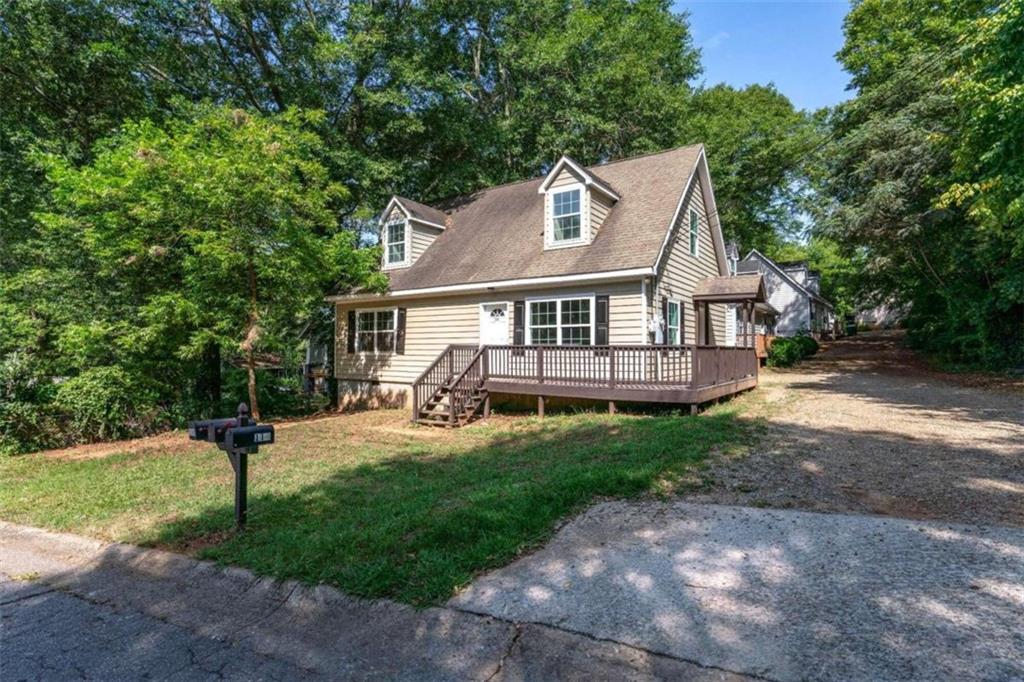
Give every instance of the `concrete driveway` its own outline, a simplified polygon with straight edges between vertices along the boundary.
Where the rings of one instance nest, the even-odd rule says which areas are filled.
[[[542,550],[478,580],[450,602],[450,606],[517,622],[539,623],[691,662],[703,667],[772,680],[1024,680],[1024,529],[925,522],[880,517],[770,510],[714,505],[611,502],[599,505],[570,523]]]

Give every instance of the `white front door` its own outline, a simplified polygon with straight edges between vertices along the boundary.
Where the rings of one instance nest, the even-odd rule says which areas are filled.
[[[479,337],[481,345],[508,345],[509,339],[508,304],[504,303],[481,304],[480,323],[480,332]]]

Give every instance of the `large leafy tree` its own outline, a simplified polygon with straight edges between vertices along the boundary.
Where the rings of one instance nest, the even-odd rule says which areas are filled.
[[[910,304],[911,340],[951,361],[1004,365],[1022,360],[1019,274],[1021,267],[1019,236],[1011,212],[989,214],[984,205],[1010,206],[1013,183],[983,183],[985,169],[1009,180],[1014,166],[1000,163],[992,151],[1006,148],[1018,126],[1011,123],[1008,130],[997,130],[994,120],[1014,120],[1010,100],[989,94],[1014,92],[1014,70],[1005,68],[1017,58],[1013,24],[1014,2],[999,8],[992,2],[903,2],[872,0],[857,4],[846,20],[847,42],[839,56],[853,75],[857,96],[837,109],[832,120],[836,142],[827,149],[827,172],[821,226],[847,248],[863,250],[868,297]],[[978,81],[992,91],[979,97]]]
[[[349,277],[368,271],[350,232],[339,231],[332,206],[345,198],[345,188],[333,182],[318,157],[321,141],[315,131],[323,114],[288,112],[270,118],[230,108],[202,108],[193,116],[161,126],[145,121],[126,125],[121,133],[100,146],[93,161],[80,169],[55,159],[50,171],[56,210],[42,216],[48,232],[78,247],[108,302],[82,323],[66,325],[60,332],[64,345],[78,349],[80,366],[118,364],[153,375],[179,363],[197,362],[212,345],[240,358],[248,374],[248,389],[253,415],[259,415],[255,378],[260,352],[280,350],[320,299],[326,286],[347,271]]]
[[[805,159],[818,142],[819,134],[808,115],[795,109],[790,101],[772,86],[752,85],[740,90],[724,84],[698,91],[680,128],[683,142],[706,142],[709,161],[714,173],[716,202],[727,237],[739,240],[743,247],[769,250],[803,231],[805,227],[799,219],[799,205],[805,189]]]

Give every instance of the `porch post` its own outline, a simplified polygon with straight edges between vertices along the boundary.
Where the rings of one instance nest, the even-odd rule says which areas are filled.
[[[693,306],[695,321],[694,327],[695,333],[695,337],[694,341],[695,345],[701,345],[702,322],[700,312],[700,303],[697,301],[693,301]]]
[[[543,418],[544,416],[544,405],[545,401],[544,396],[538,396],[538,408],[537,406],[538,413],[538,417]]]

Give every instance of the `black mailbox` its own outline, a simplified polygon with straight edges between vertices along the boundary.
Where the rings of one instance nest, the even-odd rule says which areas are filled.
[[[226,430],[238,423],[236,418],[224,418],[189,422],[188,427],[188,432],[190,440],[196,440],[220,443],[224,442]]]
[[[260,445],[274,444],[274,427],[270,425],[256,425],[250,417],[248,407],[240,403],[237,418],[230,418],[192,421],[188,423],[188,432],[190,440],[200,440],[218,444],[218,448],[226,452],[235,474],[235,509],[236,525],[240,530],[244,527],[247,515],[247,455],[257,453]]]
[[[274,443],[274,427],[271,425],[255,425],[251,426],[245,426],[228,428],[225,443],[226,448],[233,450],[238,449],[246,449]]]

